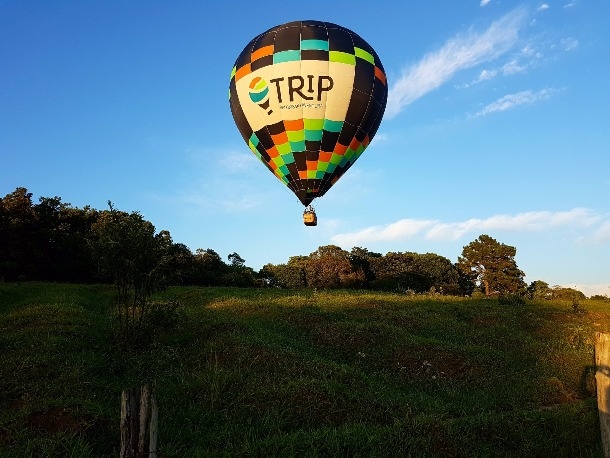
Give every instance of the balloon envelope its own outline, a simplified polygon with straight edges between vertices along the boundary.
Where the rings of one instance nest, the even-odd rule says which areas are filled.
[[[309,205],[312,200],[325,194],[358,158],[370,143],[380,124],[387,100],[387,82],[383,67],[374,49],[357,34],[336,24],[317,21],[297,21],[274,27],[256,37],[246,46],[237,59],[231,74],[229,97],[231,110],[238,129],[251,150],[269,169],[279,179],[294,192],[303,205]]]

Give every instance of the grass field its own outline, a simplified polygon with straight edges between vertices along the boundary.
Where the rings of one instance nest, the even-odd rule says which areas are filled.
[[[172,288],[155,298],[160,301],[178,300],[183,306],[175,312],[160,311],[148,327],[149,343],[127,351],[117,344],[113,322],[113,289],[105,286],[26,283],[0,285],[0,457],[61,457],[118,456],[119,440],[120,391],[145,382],[154,382],[158,392],[160,457],[360,456],[365,457],[417,456],[473,456],[602,457],[593,372],[594,332],[610,330],[610,303],[582,301],[577,314],[571,303],[543,301],[520,306],[500,305],[494,300],[337,291],[328,292],[214,288]]]

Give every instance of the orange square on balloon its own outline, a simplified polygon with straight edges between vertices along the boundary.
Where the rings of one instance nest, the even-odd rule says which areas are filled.
[[[344,155],[347,150],[348,146],[337,143],[334,149],[334,153],[340,155]]]
[[[284,130],[283,132],[279,133],[280,134],[271,135],[271,137],[273,141],[276,145],[280,145],[289,142],[287,134]]]
[[[237,70],[235,74],[235,81],[237,81],[241,78],[251,73],[251,68],[250,64],[246,64]]]
[[[274,47],[273,45],[269,45],[258,49],[252,53],[251,58],[252,62],[266,56],[272,55],[274,51]]]
[[[287,131],[297,132],[303,130],[304,128],[304,123],[303,119],[297,119],[295,120],[284,120],[284,124]]]
[[[319,156],[319,161],[324,162],[330,162],[330,158],[331,158],[333,153],[331,152],[320,151]]]
[[[279,152],[275,146],[274,146],[271,148],[267,149],[267,152],[271,158],[275,158],[279,156]]]

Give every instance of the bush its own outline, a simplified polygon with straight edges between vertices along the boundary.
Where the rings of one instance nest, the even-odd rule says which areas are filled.
[[[573,313],[579,315],[583,315],[586,313],[586,309],[581,305],[578,296],[575,296],[572,300],[571,308]]]
[[[150,303],[150,306],[147,314],[145,318],[146,324],[152,327],[166,331],[178,328],[185,321],[186,317],[180,302],[173,300],[165,302],[155,301]]]
[[[498,301],[500,305],[522,306],[526,304],[526,303],[525,299],[521,296],[517,294],[505,294],[499,296]]]

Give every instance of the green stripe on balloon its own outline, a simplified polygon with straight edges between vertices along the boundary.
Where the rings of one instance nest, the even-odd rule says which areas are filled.
[[[284,165],[285,165],[285,161],[284,161],[282,156],[277,156],[271,159],[271,160],[278,168]]]
[[[347,53],[338,51],[329,51],[329,61],[332,62],[342,63],[352,65],[356,64],[355,55]]]
[[[286,143],[280,144],[275,145],[280,154],[283,155],[293,152],[291,146],[289,142]]]
[[[288,138],[290,142],[299,142],[304,140],[304,132],[303,130],[299,130],[297,131],[286,131],[287,135]]]
[[[273,56],[273,62],[274,64],[286,62],[297,61],[301,60],[300,50],[289,50],[285,51],[276,52]]]
[[[335,121],[327,119],[324,119],[323,125],[323,129],[330,132],[340,132],[343,126],[344,121]]]
[[[365,50],[361,48],[355,47],[355,56],[364,60],[367,61],[373,65],[375,65],[375,61],[374,56]]]
[[[323,132],[324,119],[304,119],[304,125],[305,129],[304,130],[305,140],[310,141],[321,141]]]
[[[335,166],[340,165],[343,158],[343,156],[335,153],[333,153],[330,159],[330,163],[334,165]]]
[[[301,50],[316,50],[329,51],[329,44],[327,40],[308,39],[301,41]]]
[[[258,138],[254,132],[249,139],[249,141],[248,142],[256,147],[259,143],[260,142]]]
[[[306,147],[304,139],[299,141],[294,141],[296,142],[290,141],[289,144],[290,142],[291,151],[296,152],[304,151]]]
[[[290,183],[289,182],[287,177],[289,174],[289,172],[287,166],[283,165],[279,167],[278,167],[277,171],[281,174],[280,179],[286,184]]]
[[[344,155],[344,158],[351,162],[352,159],[355,153],[355,150],[348,148]]]
[[[308,141],[320,141],[322,140],[323,130],[320,129],[316,130],[311,130],[305,129],[305,140]]]
[[[309,131],[316,130],[322,130],[324,125],[324,119],[304,119],[304,127],[306,131],[309,130]]]

